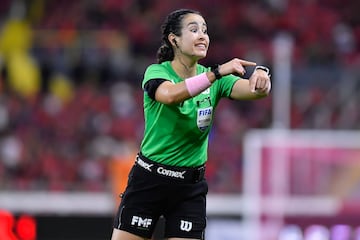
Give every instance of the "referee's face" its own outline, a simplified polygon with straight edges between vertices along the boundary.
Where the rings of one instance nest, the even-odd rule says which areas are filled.
[[[180,48],[182,54],[190,56],[194,58],[199,59],[206,57],[207,51],[209,46],[209,42],[210,42],[207,30],[207,26],[205,21],[203,17],[197,14],[187,14],[182,21],[182,36],[178,37],[179,41],[178,48]]]

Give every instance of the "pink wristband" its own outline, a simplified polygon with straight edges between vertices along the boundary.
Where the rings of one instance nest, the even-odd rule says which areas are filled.
[[[189,93],[192,97],[197,95],[212,85],[208,78],[205,72],[196,76],[185,79],[185,84],[187,88]]]

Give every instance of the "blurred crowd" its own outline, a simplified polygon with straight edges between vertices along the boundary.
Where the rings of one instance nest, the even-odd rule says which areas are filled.
[[[200,62],[205,65],[220,63],[235,56],[273,67],[273,39],[277,34],[286,33],[294,39],[292,63],[291,114],[291,128],[322,129],[358,129],[360,125],[360,93],[360,16],[357,11],[360,7],[360,1],[351,0],[227,0],[171,1],[149,0],[77,0],[2,0],[0,4],[0,182],[0,190],[100,191],[110,190],[116,181],[123,181],[129,165],[136,153],[142,136],[143,124],[141,79],[146,66],[156,61],[156,53],[161,41],[160,25],[169,12],[178,8],[193,8],[199,10],[207,21],[211,41],[208,57]],[[207,175],[211,192],[241,192],[242,148],[243,136],[251,128],[271,128],[272,120],[272,97],[253,102],[233,102],[225,99],[220,105],[213,130],[211,134]]]

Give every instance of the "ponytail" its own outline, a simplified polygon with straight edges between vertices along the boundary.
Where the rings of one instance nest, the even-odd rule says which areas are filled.
[[[173,60],[174,56],[174,52],[172,47],[170,46],[165,42],[161,46],[158,50],[157,55],[157,61],[159,64],[166,61],[169,61]]]

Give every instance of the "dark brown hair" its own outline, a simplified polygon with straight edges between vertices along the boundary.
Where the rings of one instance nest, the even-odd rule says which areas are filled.
[[[173,60],[174,56],[174,52],[171,44],[168,39],[168,34],[172,33],[178,36],[181,36],[182,21],[185,15],[190,13],[195,14],[201,15],[199,11],[188,9],[180,9],[170,13],[166,18],[164,22],[161,27],[162,35],[162,43],[157,53],[157,59],[158,63],[161,63],[165,61],[169,61]]]

